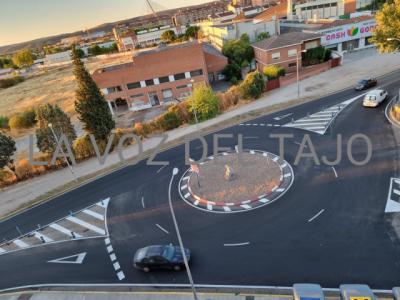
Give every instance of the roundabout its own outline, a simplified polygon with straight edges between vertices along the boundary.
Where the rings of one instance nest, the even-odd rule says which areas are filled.
[[[222,213],[227,213],[242,212],[259,208],[272,203],[279,199],[290,187],[293,181],[294,175],[292,167],[284,160],[272,153],[258,150],[244,150],[240,155],[234,151],[220,153],[214,156],[210,156],[198,165],[193,165],[183,174],[179,184],[179,192],[182,199],[190,205],[199,209],[211,212]]]

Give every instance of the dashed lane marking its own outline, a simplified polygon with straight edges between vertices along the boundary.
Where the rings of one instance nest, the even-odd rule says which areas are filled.
[[[168,231],[160,225],[158,224],[156,224],[157,227],[164,232],[164,233],[169,234],[169,231]]]
[[[125,277],[124,273],[121,271],[117,273],[118,278],[120,281],[124,279]]]
[[[125,277],[125,275],[121,268],[121,267],[114,252],[113,248],[111,244],[111,240],[108,238],[105,239],[105,244],[107,247],[107,251],[109,254],[110,259],[117,276],[120,281],[124,279]]]
[[[232,247],[241,246],[245,246],[250,244],[250,242],[245,242],[241,243],[236,243],[228,244],[224,244],[225,247]]]
[[[325,210],[326,209],[323,209],[320,211],[314,216],[308,220],[309,224],[311,222],[320,216]]]

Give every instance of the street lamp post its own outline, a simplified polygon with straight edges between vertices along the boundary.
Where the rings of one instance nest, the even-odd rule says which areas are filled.
[[[78,182],[78,180],[75,174],[71,165],[68,160],[66,155],[62,147],[62,145],[60,148],[62,153],[69,168],[71,173],[73,176],[76,182]],[[48,125],[52,133],[57,144],[57,145],[59,144],[59,140],[53,128],[53,126],[50,122]]]
[[[303,50],[297,53],[297,55],[296,69],[297,89],[297,97],[299,100],[300,96],[300,87],[299,70],[300,58],[302,54],[302,53],[306,53],[307,51],[308,50]]]
[[[174,211],[171,198],[171,189],[174,177],[178,174],[178,168],[174,168],[173,171],[169,186],[169,205],[174,225],[177,235],[180,247],[184,262],[188,277],[191,287],[193,294],[195,300],[199,300],[194,284],[193,279],[187,259],[185,251],[177,222]]]
[[[194,105],[192,106],[195,118],[196,125],[197,123],[198,125],[198,121],[197,112],[195,106]],[[194,79],[192,79],[190,80],[191,84],[191,88],[192,94],[193,96],[194,86],[194,81],[195,83]]]

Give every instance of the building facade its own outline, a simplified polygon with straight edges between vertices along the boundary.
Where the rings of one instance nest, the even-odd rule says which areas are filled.
[[[100,69],[95,71],[92,76],[95,81],[107,99],[111,110],[114,113],[115,106],[122,103],[127,106],[129,110],[136,111],[171,102],[171,101],[188,97],[191,93],[193,84],[202,83],[209,84],[209,82],[220,79],[222,71],[227,64],[227,59],[209,44],[204,44],[196,42],[189,42],[189,43],[167,46],[161,46],[155,49],[148,51],[143,51],[135,54],[131,63],[123,64]]]
[[[180,9],[172,18],[173,25],[177,27],[190,25],[201,21],[207,19],[211,15],[212,15],[226,11],[227,1],[214,1],[216,2],[207,3],[207,5],[200,5],[192,6]]]
[[[299,63],[299,68],[302,64],[301,51],[311,49],[320,46],[321,40],[321,36],[317,34],[298,32],[292,32],[269,38],[253,44],[257,68],[261,73],[265,67],[272,65],[278,65],[285,69],[287,73],[295,72],[297,68],[297,63]]]
[[[212,22],[204,22],[198,24],[204,34],[213,46],[214,45],[217,49],[221,50],[223,46],[226,42],[231,40],[238,39],[244,34],[248,34],[251,42],[255,42],[259,34],[265,32],[272,36],[279,34],[279,23],[277,20],[273,20],[266,22],[261,22],[257,23],[252,20],[246,20],[246,21],[215,24]]]
[[[335,18],[352,13],[356,12],[356,10],[372,3],[373,0],[302,0],[294,2],[290,1],[289,0],[288,5],[288,13],[292,12],[292,16],[288,15],[289,20],[294,18],[293,15],[295,19],[322,19]]]

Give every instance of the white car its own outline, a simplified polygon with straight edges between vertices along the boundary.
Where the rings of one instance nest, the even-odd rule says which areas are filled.
[[[363,102],[363,106],[366,107],[376,107],[382,102],[385,100],[388,94],[387,91],[383,90],[375,90],[368,92],[365,96]]]

